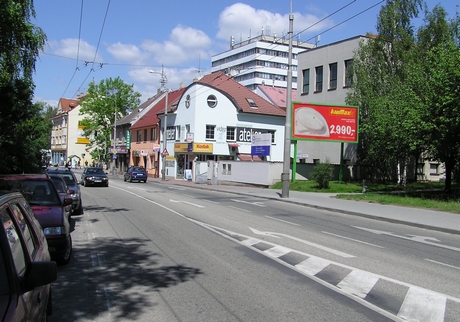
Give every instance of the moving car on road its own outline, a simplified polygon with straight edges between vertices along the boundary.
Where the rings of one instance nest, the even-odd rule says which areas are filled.
[[[51,283],[57,279],[57,271],[56,262],[51,261],[46,238],[41,227],[30,206],[21,193],[17,192],[4,192],[0,193],[0,219],[3,229],[0,228],[0,313],[1,321],[47,321],[47,316],[52,314]]]
[[[145,183],[147,180],[148,175],[146,170],[144,167],[138,166],[132,166],[128,168],[128,169],[124,174],[124,179],[125,183],[127,181],[131,182],[136,181],[141,182],[141,181]]]
[[[52,258],[62,264],[66,264],[70,261],[72,249],[72,241],[70,233],[70,214],[66,209],[67,206],[72,204],[72,198],[65,197],[62,201],[50,177],[46,174],[21,174],[17,175],[0,175],[0,190],[13,191],[21,192],[30,205],[38,221],[43,229],[47,240],[48,248]]]
[[[102,169],[104,168],[94,167],[85,167],[81,176],[81,184],[86,187],[89,186],[103,186],[108,187],[109,185],[109,180],[107,176],[107,173]]]

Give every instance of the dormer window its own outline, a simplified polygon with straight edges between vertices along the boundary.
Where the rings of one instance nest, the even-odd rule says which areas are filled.
[[[250,98],[246,98],[246,99],[248,102],[251,108],[256,108],[258,107],[254,100]]]

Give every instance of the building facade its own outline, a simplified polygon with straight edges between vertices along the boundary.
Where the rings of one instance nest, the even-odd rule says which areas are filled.
[[[251,90],[255,90],[258,84],[283,88],[287,88],[287,83],[289,48],[289,41],[286,36],[280,37],[266,35],[262,35],[236,43],[232,37],[229,50],[212,57],[212,72],[221,71],[232,76],[238,82]],[[292,88],[297,89],[297,76],[298,54],[304,51],[315,47],[315,45],[297,40],[293,40],[292,49]]]

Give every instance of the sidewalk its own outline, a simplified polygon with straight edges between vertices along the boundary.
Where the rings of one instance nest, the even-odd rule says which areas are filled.
[[[250,196],[302,205],[318,209],[327,210],[341,213],[369,218],[434,230],[455,234],[460,234],[460,214],[451,213],[420,208],[416,208],[388,205],[340,199],[334,198],[336,194],[326,193],[313,193],[307,192],[289,191],[287,198],[281,198],[282,194],[281,190],[262,188],[245,185],[218,185],[198,184],[191,181],[175,179],[167,176],[165,180],[149,177],[148,182],[153,182],[157,184],[163,184],[185,186],[193,188],[215,190],[240,195]],[[72,169],[77,175],[78,179],[82,171],[78,169]],[[122,180],[124,175],[118,173],[118,178]],[[109,173],[109,179],[113,178],[113,174]]]

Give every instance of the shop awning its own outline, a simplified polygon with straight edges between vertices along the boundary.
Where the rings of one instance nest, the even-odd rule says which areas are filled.
[[[237,143],[228,143],[228,146],[231,147],[239,147],[239,144]]]

